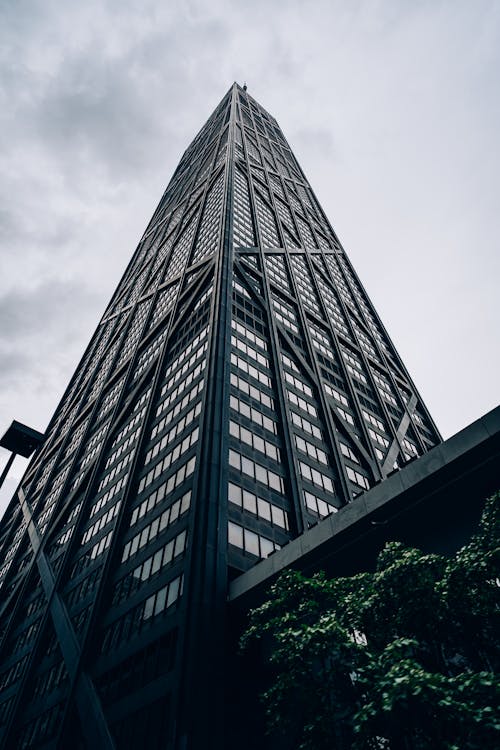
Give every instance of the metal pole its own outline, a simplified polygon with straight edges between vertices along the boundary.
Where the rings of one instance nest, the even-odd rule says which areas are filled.
[[[10,456],[2,472],[0,479],[0,488],[1,488],[6,477],[11,467],[16,455],[14,452],[11,452]]]

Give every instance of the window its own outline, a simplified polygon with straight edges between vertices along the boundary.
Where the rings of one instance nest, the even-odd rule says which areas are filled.
[[[257,481],[282,494],[284,493],[284,481],[282,477],[265,467],[242,455],[236,451],[230,448],[229,453],[229,464],[235,469]]]
[[[322,518],[337,512],[339,510],[334,506],[310,492],[304,490],[304,498],[307,509]]]
[[[142,616],[142,620],[147,620],[157,616],[174,604],[181,595],[182,591],[183,576],[181,575],[170,582],[150,597],[145,601]]]
[[[138,492],[140,492],[157,478],[161,474],[169,468],[171,464],[177,460],[197,442],[199,431],[197,426],[192,432],[185,437],[183,441],[179,443],[140,480],[138,488]]]
[[[252,407],[231,394],[230,399],[230,405],[232,409],[258,425],[264,429],[274,434],[277,434],[277,424],[271,419],[258,410]]]
[[[264,558],[268,557],[272,552],[281,548],[276,542],[267,538],[257,534],[246,528],[240,526],[229,520],[228,525],[228,540],[229,544],[237,547],[257,557]]]
[[[292,420],[295,426],[311,435],[320,440],[322,440],[322,433],[320,428],[310,422],[304,417],[301,416],[295,412],[291,411]]]
[[[247,429],[231,420],[230,419],[229,428],[230,434],[238,440],[245,444],[262,453],[268,457],[279,463],[280,461],[280,452],[278,447]]]
[[[153,541],[162,531],[166,529],[174,523],[189,509],[190,501],[190,496],[186,495],[179,499],[166,509],[150,523],[130,540],[125,545],[122,556],[123,563],[145,546]]]
[[[229,501],[240,508],[284,529],[289,530],[288,514],[281,508],[245,489],[229,481],[228,488],[228,497]]]
[[[301,475],[305,479],[327,491],[333,493],[334,491],[334,487],[331,478],[319,471],[299,460],[299,467]]]
[[[299,436],[295,435],[295,441],[297,449],[307,454],[311,458],[325,465],[328,465],[328,459],[326,453],[308,441]]]
[[[344,443],[340,441],[340,448],[343,455],[348,458],[352,461],[358,464],[360,463],[358,457],[350,447]]]
[[[274,402],[272,398],[254,386],[249,384],[248,382],[234,373],[231,373],[231,385],[232,385],[243,393],[249,396],[254,400],[274,411]]]
[[[359,472],[355,470],[348,466],[347,465],[346,471],[349,478],[352,482],[364,489],[369,489],[370,487],[368,478]]]

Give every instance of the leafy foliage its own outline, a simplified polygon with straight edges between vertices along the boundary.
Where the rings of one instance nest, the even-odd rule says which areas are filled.
[[[395,750],[473,750],[500,746],[500,682],[498,675],[500,656],[499,620],[500,563],[500,493],[495,494],[485,505],[478,534],[451,558],[424,553],[395,542],[388,543],[379,555],[376,572],[329,580],[322,572],[308,578],[295,571],[286,571],[270,589],[270,599],[251,613],[249,626],[242,639],[243,649],[258,640],[275,676],[271,686],[263,695],[271,732],[285,734],[287,747],[303,750],[367,750],[387,748]]]

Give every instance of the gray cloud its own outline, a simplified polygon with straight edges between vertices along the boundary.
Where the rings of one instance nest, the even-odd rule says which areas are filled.
[[[51,279],[32,289],[22,288],[14,288],[0,296],[0,318],[2,325],[0,332],[0,346],[4,343],[11,341],[18,341],[24,337],[38,336],[41,331],[46,332],[54,331],[58,334],[68,335],[68,331],[61,326],[61,321],[70,320],[70,327],[78,318],[80,312],[95,303],[94,296],[91,291],[83,284],[78,284],[74,282]]]
[[[282,3],[179,0],[166,4],[155,0],[66,3],[61,0],[17,0],[0,6],[0,171],[0,302],[3,387],[0,393],[0,428],[14,416],[44,428],[182,153],[234,79],[248,82],[250,92],[277,118],[443,433],[452,434],[498,401],[498,225],[500,100],[497,93],[500,64],[500,5],[492,0],[473,5],[461,0],[417,3],[319,0],[308,4],[293,0]]]

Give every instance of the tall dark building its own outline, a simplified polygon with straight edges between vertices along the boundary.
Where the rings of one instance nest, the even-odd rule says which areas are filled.
[[[160,748],[182,750],[222,747],[226,599],[229,582],[284,545],[440,441],[435,426],[275,119],[235,83],[185,152],[48,427],[45,443],[35,456],[5,514],[0,529],[0,746],[7,748]]]

